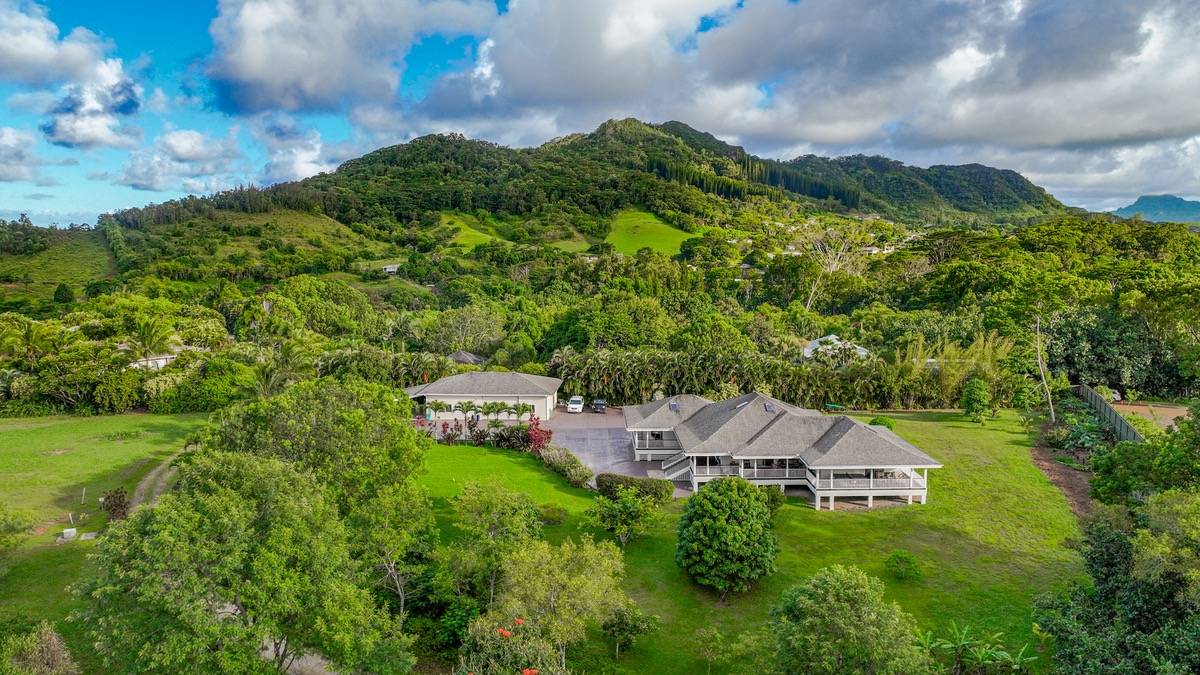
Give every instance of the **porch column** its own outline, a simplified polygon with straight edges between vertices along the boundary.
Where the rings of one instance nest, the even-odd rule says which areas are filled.
[[[819,493],[814,492],[814,506],[816,510],[821,511],[821,497]]]
[[[832,511],[836,510],[835,507],[835,496],[830,494],[829,499],[829,510]]]
[[[913,503],[912,496],[911,494],[907,496],[907,501],[908,505],[911,505]]]
[[[867,505],[869,509],[874,507],[873,506],[873,495],[868,495],[867,500],[868,498],[868,503]]]

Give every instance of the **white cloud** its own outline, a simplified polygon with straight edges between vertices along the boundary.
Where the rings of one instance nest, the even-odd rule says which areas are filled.
[[[24,181],[35,182],[39,180],[38,167],[40,163],[33,151],[36,140],[32,134],[10,127],[0,127],[0,182],[7,182]]]
[[[393,100],[399,83],[402,61],[416,36],[429,32],[457,33],[481,31],[496,12],[491,0],[344,0],[335,3],[318,0],[221,0],[218,15],[209,28],[216,48],[208,70],[215,83],[221,107],[236,112],[326,110],[342,109],[347,102],[384,102]]]
[[[182,189],[194,193],[210,192],[231,187],[235,183],[236,161],[242,157],[237,141],[239,130],[233,126],[225,138],[217,140],[197,131],[184,129],[166,132],[158,138],[155,147],[132,153],[121,175],[115,179],[115,183],[147,191],[165,191]]]
[[[88,75],[95,63],[101,59],[107,47],[103,40],[85,28],[77,28],[64,37],[60,37],[58,26],[48,19],[46,9],[36,4],[11,0],[0,0],[0,42],[0,79],[34,85],[42,85],[71,80]]]
[[[268,184],[299,179],[334,170],[341,162],[364,153],[369,148],[357,143],[327,143],[318,130],[303,126],[287,114],[275,114],[261,117],[254,127],[254,135],[266,148],[268,159],[259,176],[260,181]]]

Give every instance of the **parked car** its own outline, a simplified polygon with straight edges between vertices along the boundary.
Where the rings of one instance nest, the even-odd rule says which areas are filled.
[[[597,398],[592,401],[591,407],[593,412],[598,413],[604,413],[606,410],[607,404],[605,399],[601,398]]]
[[[582,396],[572,396],[567,403],[567,413],[582,413],[584,406],[584,400]]]

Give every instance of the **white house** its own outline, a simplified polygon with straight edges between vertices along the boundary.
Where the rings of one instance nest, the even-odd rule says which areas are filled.
[[[512,405],[525,403],[533,406],[533,414],[544,420],[550,418],[557,404],[557,393],[562,383],[562,379],[514,372],[466,372],[437,380],[431,383],[406,388],[405,392],[420,406],[432,401],[440,401],[452,409],[460,403],[469,402],[477,404],[500,401]],[[461,417],[461,413],[442,412],[433,414],[433,419],[449,419]]]
[[[871,352],[865,348],[843,339],[835,334],[831,334],[809,341],[802,351],[805,358],[811,358],[820,353],[828,351],[831,352],[847,348],[852,349],[858,358],[866,358],[870,356]]]
[[[698,396],[683,395],[623,409],[637,460],[662,459],[662,471],[666,479],[689,482],[694,491],[705,482],[725,476],[740,476],[756,484],[807,487],[813,495],[815,508],[820,509],[825,499],[832,510],[837,497],[865,497],[871,507],[875,497],[897,497],[926,504],[928,492],[928,470],[942,465],[885,427],[867,425],[843,415],[825,415],[817,411],[800,408],[755,392],[715,403]]]

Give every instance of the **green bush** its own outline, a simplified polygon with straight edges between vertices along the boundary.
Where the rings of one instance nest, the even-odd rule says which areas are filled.
[[[778,486],[770,485],[761,485],[760,488],[765,493],[767,500],[767,504],[772,516],[776,514],[781,506],[786,502],[786,497],[783,491]]]
[[[553,526],[562,524],[567,519],[567,512],[565,508],[560,505],[552,503],[540,504],[538,508],[539,514],[539,519],[543,525]]]
[[[895,550],[885,558],[884,565],[889,574],[894,578],[901,581],[908,581],[920,579],[922,574],[918,560],[913,554],[905,550]]]
[[[603,495],[610,498],[616,498],[619,487],[626,486],[632,487],[637,490],[640,495],[652,499],[656,505],[662,505],[670,501],[674,494],[674,485],[670,480],[646,477],[637,477],[608,473],[602,473],[597,476],[596,481],[598,491]]]
[[[553,471],[566,478],[568,482],[577,487],[584,487],[593,476],[593,472],[580,461],[575,455],[565,448],[551,446],[542,451],[541,456],[545,465]]]
[[[127,369],[102,374],[93,393],[93,398],[101,410],[107,413],[122,413],[127,412],[136,406],[141,401],[141,375],[135,370]]]
[[[888,417],[880,416],[876,416],[870,420],[868,424],[874,426],[880,426],[888,428],[890,430],[894,430],[895,426],[894,420]]]

